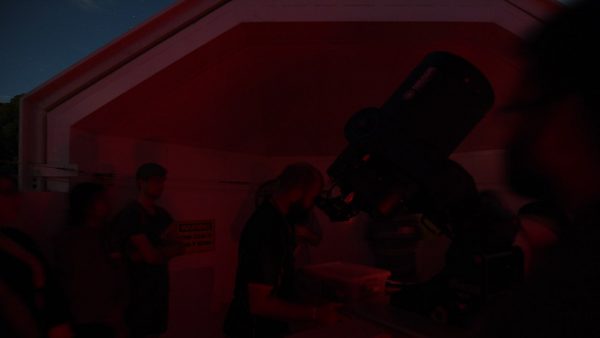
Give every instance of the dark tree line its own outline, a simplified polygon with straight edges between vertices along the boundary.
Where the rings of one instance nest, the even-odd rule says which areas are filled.
[[[9,103],[0,103],[0,172],[15,174],[17,173],[17,169],[19,136],[19,108],[20,100],[23,95],[17,95],[11,99]]]

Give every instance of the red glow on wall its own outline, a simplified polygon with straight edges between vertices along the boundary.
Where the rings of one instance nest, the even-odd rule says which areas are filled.
[[[470,60],[487,75],[495,88],[498,105],[506,101],[513,83],[519,73],[520,63],[514,52],[520,39],[493,23],[411,23],[404,22],[384,23],[338,22],[334,23],[248,23],[239,25],[164,69],[82,120],[74,127],[95,133],[156,140],[204,148],[274,155],[336,155],[345,145],[342,129],[348,117],[361,108],[381,105],[425,54],[433,50],[445,50],[456,53]],[[503,148],[511,129],[500,114],[490,114],[461,146],[461,151]]]

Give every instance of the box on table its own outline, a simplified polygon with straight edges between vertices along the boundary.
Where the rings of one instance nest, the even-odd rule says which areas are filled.
[[[383,294],[385,291],[386,280],[392,275],[389,271],[364,265],[340,262],[325,263],[307,266],[302,269],[300,278],[304,291],[321,297],[330,300],[346,302],[350,302]]]

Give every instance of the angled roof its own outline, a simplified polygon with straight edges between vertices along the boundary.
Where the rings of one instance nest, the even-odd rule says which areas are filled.
[[[322,0],[318,1],[274,0],[189,1],[179,2],[136,29],[115,41],[31,92],[24,99],[28,117],[44,118],[43,156],[47,162],[69,162],[69,129],[75,128],[92,133],[154,140],[205,148],[272,155],[334,155],[344,145],[341,130],[347,118],[360,107],[379,105],[396,87],[428,51],[444,49],[464,56],[486,73],[496,88],[499,106],[507,98],[520,69],[520,61],[515,52],[522,36],[556,8],[554,1],[538,0],[394,0]],[[500,149],[510,132],[510,123],[498,114],[490,114],[463,144],[461,151]]]

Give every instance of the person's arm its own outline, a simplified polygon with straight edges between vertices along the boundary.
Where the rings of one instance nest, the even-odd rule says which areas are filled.
[[[291,320],[302,321],[316,321],[322,324],[332,324],[339,321],[340,317],[337,310],[342,306],[338,304],[327,304],[321,307],[289,303],[272,295],[273,289],[272,285],[251,283],[248,287],[249,293],[250,310],[252,314],[265,317],[293,321]]]
[[[70,324],[69,323],[70,316],[66,297],[56,278],[53,271],[38,245],[34,240],[24,233],[15,229],[11,232],[13,240],[12,243],[18,243],[19,253],[21,258],[25,258],[25,261],[39,273],[38,280],[42,284],[38,286],[37,300],[41,308],[41,313],[43,320],[43,326],[49,328],[46,335],[50,338],[72,338],[74,335]],[[4,243],[9,245],[11,243]]]
[[[296,228],[296,234],[297,238],[303,240],[307,241],[310,245],[314,246],[318,246],[320,243],[322,239],[322,237],[318,234],[314,232],[306,226],[302,225],[297,225]]]
[[[145,234],[135,234],[130,237],[130,239],[136,250],[139,255],[131,258],[137,259],[136,258],[148,264],[160,264],[165,262],[166,258],[160,250],[153,245]]]
[[[248,280],[246,285],[248,292],[249,311],[254,315],[287,321],[318,321],[326,323],[337,320],[337,314],[333,306],[317,307],[291,303],[276,296],[274,290],[285,286],[280,285],[285,267],[285,260],[281,258],[287,254],[285,235],[285,224],[281,223],[278,215],[272,215],[261,210],[250,219],[244,230],[240,241],[239,264],[241,270]]]
[[[162,239],[169,242],[176,241],[178,241],[177,234],[177,223],[172,221],[171,222],[162,235]]]
[[[170,259],[179,256],[183,255],[185,252],[185,247],[183,244],[179,243],[170,243],[160,248],[160,252],[167,258]]]
[[[48,334],[47,333],[48,338],[74,338],[75,336],[73,330],[69,324],[65,323],[61,324],[53,327],[49,329]]]
[[[173,258],[185,254],[185,247],[183,243],[179,239],[177,236],[177,224],[173,221],[168,227],[162,237],[162,238],[165,243],[160,249],[161,253],[168,258]]]
[[[11,333],[20,338],[35,338],[40,336],[39,328],[31,312],[24,302],[4,283],[0,280],[0,318],[6,321],[5,325],[7,325]]]

